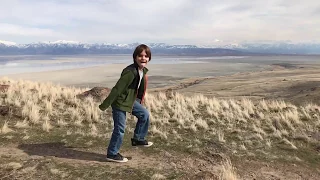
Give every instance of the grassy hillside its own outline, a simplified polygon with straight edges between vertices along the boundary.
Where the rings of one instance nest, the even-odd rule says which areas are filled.
[[[296,173],[295,168],[287,170],[292,174],[277,174],[276,177],[294,177],[298,174],[305,178],[319,176],[320,158],[319,154],[320,106],[315,104],[310,104],[298,107],[283,101],[252,101],[246,98],[240,100],[209,98],[202,95],[186,96],[176,93],[153,93],[147,94],[145,106],[151,111],[151,124],[148,138],[156,143],[154,147],[147,149],[132,148],[129,141],[134,129],[136,119],[128,113],[124,144],[121,150],[125,156],[132,158],[128,164],[122,165],[104,162],[105,149],[109,141],[113,125],[110,107],[105,113],[97,109],[100,102],[91,97],[80,99],[75,96],[89,89],[70,88],[48,83],[41,83],[25,81],[15,81],[4,78],[0,80],[0,85],[9,85],[8,89],[1,92],[0,107],[8,109],[8,113],[0,117],[0,141],[1,147],[0,151],[1,169],[0,177],[22,179],[46,178],[85,179],[89,178],[98,179],[112,178],[127,179],[189,179],[245,179],[250,178],[267,179],[270,174],[254,172],[266,164],[273,164],[273,170],[283,167],[288,168],[288,164],[295,164],[297,168],[308,170],[312,176],[302,173]]]

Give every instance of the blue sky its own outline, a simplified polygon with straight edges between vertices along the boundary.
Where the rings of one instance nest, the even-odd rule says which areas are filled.
[[[320,41],[320,1],[316,0],[242,0],[141,0],[118,0],[114,1],[108,0],[2,0],[0,4],[0,40],[11,41],[19,43],[27,43],[43,41],[69,40],[90,43],[99,43],[103,42],[114,43],[149,42],[162,42],[172,44],[196,44],[201,45],[231,43],[240,43],[244,41],[290,41],[294,42],[315,41]]]

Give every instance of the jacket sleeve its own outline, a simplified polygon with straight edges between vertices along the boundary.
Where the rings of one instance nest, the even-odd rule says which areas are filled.
[[[112,89],[107,98],[99,105],[99,109],[103,111],[107,109],[117,98],[120,94],[122,94],[124,90],[128,88],[128,87],[133,81],[134,77],[134,73],[130,70],[124,70],[120,78],[116,84]]]

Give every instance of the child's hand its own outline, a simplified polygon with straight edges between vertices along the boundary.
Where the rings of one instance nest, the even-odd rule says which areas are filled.
[[[100,103],[99,108],[101,111],[105,111],[106,109],[102,107],[102,103],[101,105]]]

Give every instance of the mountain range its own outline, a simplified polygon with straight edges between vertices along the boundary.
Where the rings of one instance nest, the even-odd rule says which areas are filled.
[[[238,44],[216,45],[209,46],[189,45],[171,45],[164,43],[146,43],[152,50],[153,54],[163,54],[186,55],[243,55],[266,54],[320,54],[320,43],[292,43],[282,42],[280,43],[246,43]],[[60,41],[48,42],[42,42],[26,44],[19,44],[12,42],[4,41],[0,41],[0,55],[34,55],[38,54],[59,55],[88,54],[131,54],[135,47],[141,43],[122,44],[100,43],[93,43],[91,44],[72,41],[58,40]]]

